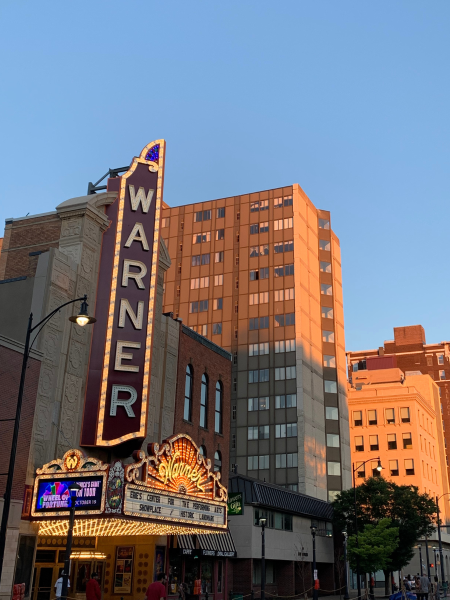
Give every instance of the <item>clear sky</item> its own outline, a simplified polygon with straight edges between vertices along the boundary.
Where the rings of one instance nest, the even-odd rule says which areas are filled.
[[[4,0],[0,5],[0,166],[3,178],[0,196],[0,227],[6,218],[49,211],[62,201],[86,193],[87,183],[99,179],[109,168],[125,166],[150,141],[163,136],[167,141],[165,199],[171,206],[299,183],[317,207],[331,211],[333,227],[342,243],[347,350],[374,348],[393,336],[392,327],[421,323],[430,343],[450,339],[448,254],[449,250],[450,31],[450,1],[442,0],[350,1],[346,0],[218,1],[128,1],[31,2]]]

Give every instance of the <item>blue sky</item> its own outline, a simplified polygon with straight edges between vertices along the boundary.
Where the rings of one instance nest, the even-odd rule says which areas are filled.
[[[52,210],[63,200],[86,193],[87,183],[98,179],[111,167],[123,166],[150,141],[163,136],[167,141],[165,201],[175,205],[299,183],[317,207],[329,210],[342,246],[347,349],[374,348],[393,336],[392,327],[422,323],[429,343],[450,339],[448,258],[450,101],[449,56],[450,3],[446,0],[366,1],[328,0],[193,2],[93,1],[36,3],[4,0],[0,7],[1,36],[0,41],[0,163],[4,181],[0,195],[0,227],[5,218]]]

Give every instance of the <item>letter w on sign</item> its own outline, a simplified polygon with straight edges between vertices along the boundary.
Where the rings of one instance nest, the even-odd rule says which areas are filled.
[[[131,205],[133,211],[136,211],[138,209],[140,202],[142,205],[142,212],[147,213],[150,207],[151,202],[154,194],[154,190],[152,189],[149,190],[147,196],[145,195],[145,191],[144,187],[140,187],[136,196],[135,191],[135,185],[129,185],[129,189]]]

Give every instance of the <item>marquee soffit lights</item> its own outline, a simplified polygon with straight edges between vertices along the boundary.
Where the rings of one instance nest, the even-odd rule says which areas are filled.
[[[103,560],[107,558],[107,556],[105,553],[94,551],[90,552],[86,550],[83,551],[73,551],[70,556],[71,561],[75,559],[82,560]]]
[[[162,523],[150,523],[133,520],[108,518],[104,519],[79,519],[75,521],[73,532],[74,537],[106,537],[123,536],[146,535],[177,535],[208,534],[227,533],[216,530],[207,530],[200,528],[185,526],[180,526]],[[39,536],[66,536],[69,528],[69,520],[49,520],[39,522]]]

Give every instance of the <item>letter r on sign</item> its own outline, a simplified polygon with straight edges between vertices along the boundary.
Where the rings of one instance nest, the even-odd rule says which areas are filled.
[[[129,418],[136,417],[132,407],[137,399],[137,392],[132,386],[122,385],[113,385],[112,388],[111,399],[110,416],[116,416],[117,408],[118,406],[122,406],[125,410]],[[119,392],[125,392],[130,394],[130,397],[127,399],[119,399],[118,396]]]

